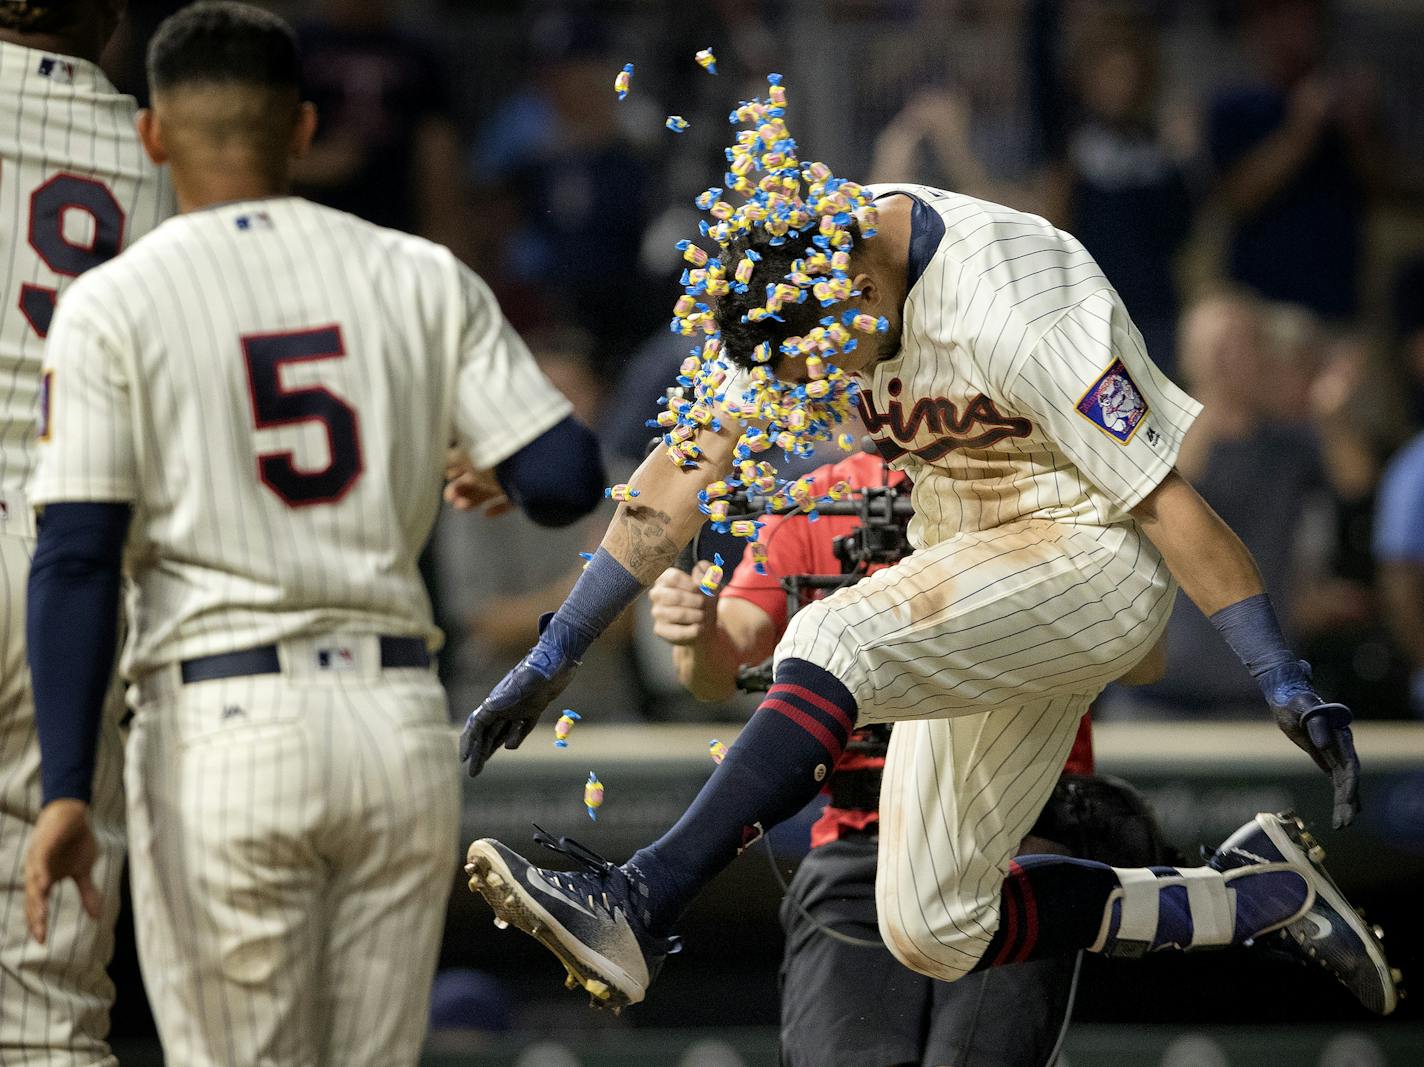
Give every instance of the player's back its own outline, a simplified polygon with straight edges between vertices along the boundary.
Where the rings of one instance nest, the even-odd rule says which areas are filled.
[[[69,308],[87,318],[104,316],[97,333],[112,339],[128,387],[138,484],[130,560],[136,586],[136,634],[127,667],[135,675],[162,663],[327,632],[434,635],[416,560],[435,517],[445,450],[452,438],[452,401],[461,344],[469,330],[499,330],[503,322],[487,290],[444,249],[294,197],[211,207],[170,220],[121,258],[82,280]]]
[[[905,302],[901,349],[866,373],[861,413],[882,454],[915,482],[911,542],[923,545],[1029,518],[1095,526],[1114,526],[1168,471],[1182,435],[1198,407],[1153,365],[1116,292],[1081,242],[1035,215],[923,185],[871,186],[878,196],[904,192],[918,201],[911,214],[911,285]]]
[[[165,176],[144,155],[134,131],[134,98],[119,93],[93,63],[0,41],[0,260],[5,281],[0,292],[0,498],[22,491],[32,466],[42,348],[57,298],[75,276],[106,261],[173,211],[173,196]]]

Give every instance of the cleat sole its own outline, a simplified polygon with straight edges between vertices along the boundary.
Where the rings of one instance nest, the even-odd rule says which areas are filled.
[[[467,868],[470,872],[469,888],[483,897],[495,913],[495,925],[512,926],[534,937],[559,960],[566,972],[565,987],[571,989],[582,988],[591,995],[591,1007],[611,1009],[615,1015],[631,1001],[606,974],[600,973],[600,969],[580,959],[567,949],[549,929],[544,917],[532,909],[512,888],[511,881],[491,857],[478,849],[480,842],[471,844]]]
[[[1365,923],[1363,911],[1352,907],[1322,863],[1325,852],[1298,816],[1288,811],[1275,816],[1257,815],[1258,823],[1282,854],[1288,857],[1293,851],[1308,863],[1316,882],[1317,895],[1342,917],[1364,945],[1380,979],[1382,999],[1377,1003],[1363,1003],[1365,1007],[1381,1015],[1388,1015],[1396,1008],[1399,995],[1398,984],[1402,977],[1398,969],[1389,966],[1381,940],[1382,930]],[[1319,956],[1312,942],[1313,924],[1308,918],[1289,923],[1282,934],[1295,942],[1314,960]],[[1326,969],[1350,989],[1348,983],[1331,969]]]

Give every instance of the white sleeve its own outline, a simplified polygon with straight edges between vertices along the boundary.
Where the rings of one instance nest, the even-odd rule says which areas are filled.
[[[33,503],[134,501],[139,497],[132,408],[125,361],[119,355],[119,344],[85,312],[83,298],[73,290],[61,301],[47,337],[42,372],[38,464],[28,492]]]
[[[1012,402],[1055,442],[1084,476],[1127,512],[1161,483],[1173,467],[1183,438],[1202,406],[1174,384],[1149,358],[1142,339],[1115,290],[1102,288],[1065,313],[1010,374],[1007,388]]]
[[[571,404],[542,373],[524,343],[504,317],[487,285],[473,272],[460,265],[460,327],[454,420],[457,443],[468,452],[476,468],[490,469],[572,413]]]

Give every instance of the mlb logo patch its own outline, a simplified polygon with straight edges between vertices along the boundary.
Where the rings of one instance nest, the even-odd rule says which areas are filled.
[[[72,83],[74,79],[74,68],[71,62],[57,57],[49,56],[43,56],[39,63],[37,73],[52,80],[67,84]]]
[[[270,230],[273,226],[272,219],[266,211],[258,211],[252,213],[240,215],[234,220],[236,228],[240,231],[245,232],[256,230]]]
[[[342,646],[318,649],[316,653],[318,668],[322,670],[339,671],[349,671],[355,669],[356,663],[354,654],[350,648]]]
[[[1077,411],[1101,430],[1122,444],[1129,443],[1148,412],[1148,405],[1121,360],[1115,360],[1089,388],[1075,406]]]

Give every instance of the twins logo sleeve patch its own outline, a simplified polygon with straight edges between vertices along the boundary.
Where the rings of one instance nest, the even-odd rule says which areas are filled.
[[[1150,409],[1141,392],[1133,381],[1122,361],[1118,359],[1113,362],[1086,391],[1076,404],[1078,413],[1121,444],[1129,443]]]

